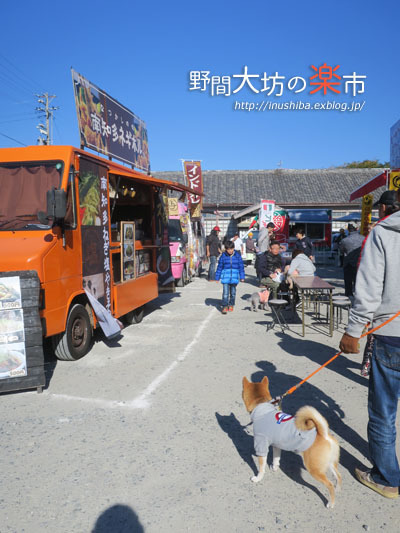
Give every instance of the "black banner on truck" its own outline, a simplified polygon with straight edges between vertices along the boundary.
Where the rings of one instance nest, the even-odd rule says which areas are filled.
[[[108,184],[106,167],[81,158],[80,169],[79,194],[80,206],[80,215],[82,242],[82,264],[83,288],[92,294],[107,310],[111,312],[111,283],[110,260],[110,227],[108,203]]]

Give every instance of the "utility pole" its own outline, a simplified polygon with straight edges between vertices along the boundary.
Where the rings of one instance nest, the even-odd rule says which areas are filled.
[[[36,128],[39,129],[40,135],[37,141],[38,145],[51,145],[53,140],[52,138],[53,126],[53,117],[54,111],[58,110],[60,107],[50,106],[51,101],[57,96],[55,95],[50,95],[47,93],[42,94],[36,94],[38,101],[41,106],[35,108],[39,115],[39,119],[45,118],[45,124],[41,123]]]

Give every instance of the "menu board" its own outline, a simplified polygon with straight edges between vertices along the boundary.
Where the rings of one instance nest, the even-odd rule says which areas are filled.
[[[23,310],[21,303],[20,277],[6,277],[1,279],[0,284],[0,379],[25,376],[27,375]]]
[[[135,276],[135,222],[121,222],[121,234],[122,240],[121,244],[122,248],[121,260],[122,262],[121,269],[124,282],[126,280],[133,279]]]
[[[21,294],[20,281],[19,277],[15,276],[16,277],[5,277],[0,279],[0,309],[18,309],[22,307],[21,302]]]
[[[151,256],[149,251],[146,251],[140,250],[136,252],[136,275],[137,277],[145,274],[149,272],[150,268]]]

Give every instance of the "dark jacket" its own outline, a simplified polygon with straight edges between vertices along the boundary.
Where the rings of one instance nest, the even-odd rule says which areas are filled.
[[[339,249],[342,254],[344,254],[344,258],[343,267],[350,265],[357,268],[358,261],[360,256],[361,250],[365,237],[361,235],[355,231],[351,231],[349,236],[345,238],[340,242]]]
[[[234,254],[230,255],[225,251],[221,256],[219,260],[215,276],[215,280],[217,281],[221,280],[221,283],[226,284],[235,284],[239,283],[240,279],[245,279],[245,275],[243,261],[241,255],[238,251],[235,251]]]
[[[269,250],[260,255],[259,258],[258,269],[262,277],[267,277],[277,269],[281,269],[282,273],[284,271],[285,263],[284,259],[282,258],[280,254],[274,256]]]
[[[213,229],[210,234],[207,238],[205,244],[209,246],[209,250],[210,256],[214,256],[218,257],[220,254],[221,246],[221,242],[217,235],[217,234]]]
[[[295,249],[299,249],[302,251],[309,257],[314,254],[313,253],[313,248],[312,241],[307,237],[303,237],[302,239],[298,239],[295,243]]]
[[[255,252],[255,240],[251,238],[248,238],[246,241],[246,252],[248,253]]]

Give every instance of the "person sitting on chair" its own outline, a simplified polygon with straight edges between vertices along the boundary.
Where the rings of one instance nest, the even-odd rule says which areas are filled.
[[[269,289],[272,293],[273,300],[277,298],[278,290],[281,286],[283,274],[285,267],[285,262],[280,253],[280,245],[278,241],[271,241],[269,250],[260,256],[259,263],[259,269],[261,276],[261,284]]]
[[[285,267],[285,271],[287,275],[287,281],[291,290],[293,287],[293,276],[314,276],[316,268],[314,264],[311,260],[303,251],[299,249],[295,249],[292,255],[292,259],[291,264]]]

